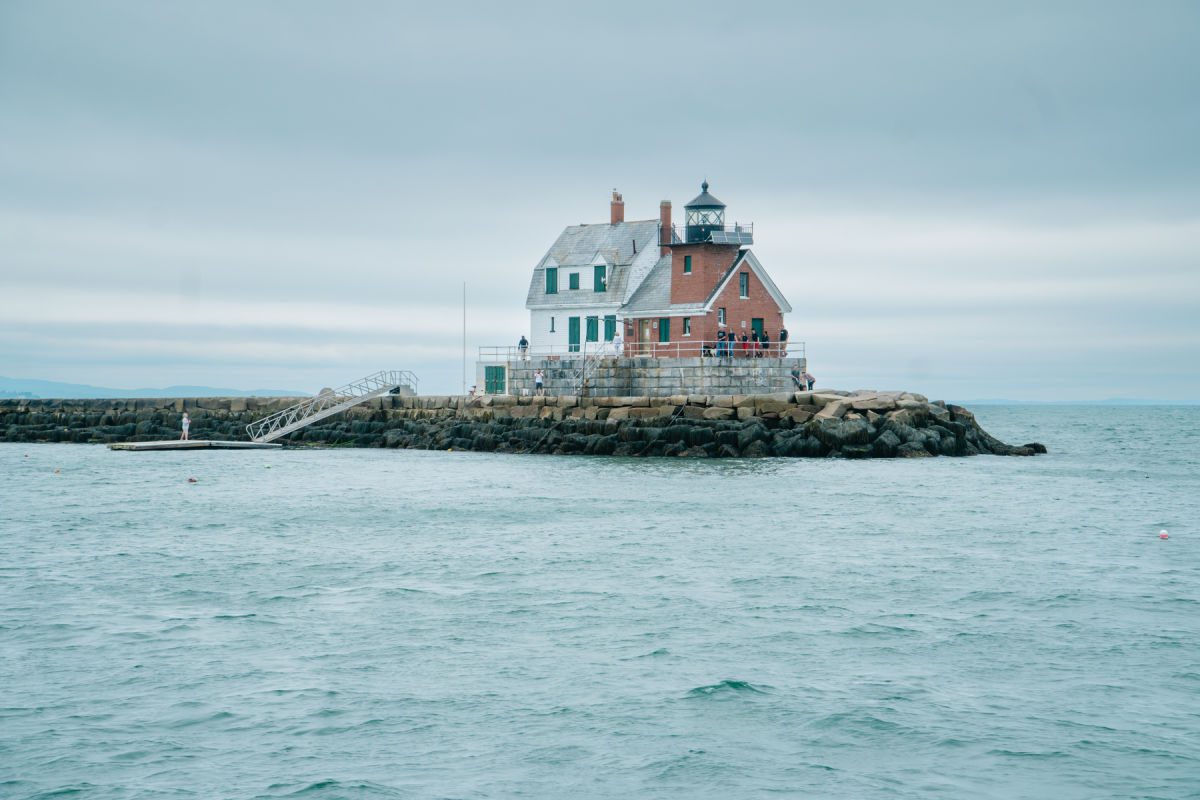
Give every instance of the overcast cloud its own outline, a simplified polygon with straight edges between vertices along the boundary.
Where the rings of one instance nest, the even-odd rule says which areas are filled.
[[[412,368],[430,393],[461,390],[462,284],[468,284],[468,347],[512,343],[528,329],[524,300],[531,269],[566,224],[607,221],[609,190],[624,192],[627,218],[654,218],[662,198],[683,206],[706,176],[735,219],[756,222],[756,253],[795,307],[788,324],[822,386],[910,389],[945,398],[1094,399],[1116,396],[1200,400],[1200,5],[1193,3],[855,3],[479,3],[71,3],[10,1],[0,4],[0,375],[133,387],[198,384],[319,389],[382,368]]]

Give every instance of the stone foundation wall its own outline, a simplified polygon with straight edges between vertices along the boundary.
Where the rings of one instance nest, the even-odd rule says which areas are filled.
[[[790,373],[795,365],[804,372],[807,360],[800,358],[698,358],[604,358],[597,363],[589,375],[586,394],[590,396],[631,396],[666,397],[674,395],[729,395],[764,394],[790,391],[795,388]],[[532,358],[527,361],[507,361],[507,394],[522,395],[534,393],[534,371],[541,368],[545,375],[546,394],[554,396],[575,394],[574,374],[584,364],[583,359]]]
[[[323,420],[280,440],[285,444],[641,456],[738,457],[914,457],[981,454],[1028,455],[1046,451],[1039,443],[1012,447],[983,432],[970,411],[909,393],[825,391],[744,395],[553,397],[486,396],[472,400],[456,396],[383,397]],[[246,440],[245,425],[295,402],[295,398],[207,398],[183,400],[0,400],[0,441],[105,443],[178,438],[180,413],[189,412],[193,439]]]

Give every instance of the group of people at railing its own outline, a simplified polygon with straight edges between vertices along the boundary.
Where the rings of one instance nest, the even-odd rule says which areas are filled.
[[[788,356],[788,335],[786,329],[781,329],[777,340],[773,341],[767,332],[755,330],[739,335],[734,332],[719,331],[716,340],[686,339],[665,342],[657,341],[624,341],[619,332],[610,341],[573,344],[567,347],[538,348],[532,352],[528,340],[522,336],[516,349],[517,359],[527,361],[531,356],[553,359],[582,357],[593,358],[605,358],[629,356],[671,357],[698,357],[724,359],[767,358],[784,358]],[[512,350],[507,350],[511,358]]]

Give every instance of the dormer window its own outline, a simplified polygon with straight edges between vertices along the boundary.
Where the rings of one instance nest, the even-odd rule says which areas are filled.
[[[569,273],[569,290],[578,290],[580,285],[579,274],[578,272]]]

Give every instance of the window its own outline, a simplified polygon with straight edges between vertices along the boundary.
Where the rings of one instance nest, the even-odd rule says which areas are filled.
[[[580,352],[580,318],[576,316],[568,317],[569,328],[568,333],[568,352]]]
[[[606,292],[606,267],[603,265],[598,265],[594,267],[594,292]]]
[[[596,316],[590,316],[586,318],[586,342],[595,342],[599,341],[599,318]]]
[[[505,394],[506,372],[506,367],[502,366],[485,366],[485,394]]]
[[[719,325],[726,325],[726,308],[721,306],[718,310],[718,316],[717,320]]]
[[[689,255],[684,256],[683,269],[683,274],[692,274],[692,257],[693,256]]]
[[[549,332],[553,333],[557,331],[555,331],[555,317],[551,315],[550,319],[550,323]]]
[[[739,280],[740,298],[744,299],[749,297],[749,272],[741,272],[739,276]]]
[[[670,318],[660,318],[658,327],[659,333],[659,343],[666,343],[670,341]]]
[[[578,272],[569,273],[569,290],[578,290],[580,285],[579,274]]]
[[[682,336],[691,336],[691,317],[685,317],[682,321]]]
[[[548,267],[546,270],[546,294],[554,294],[558,292],[558,269]]]
[[[609,315],[604,317],[604,339],[607,343],[613,341],[616,331],[616,315]]]

